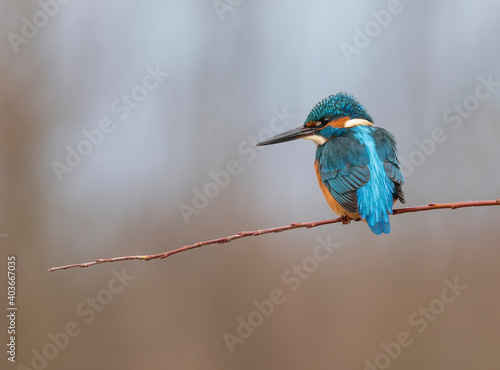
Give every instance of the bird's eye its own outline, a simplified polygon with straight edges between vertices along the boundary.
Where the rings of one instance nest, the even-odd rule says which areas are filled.
[[[325,117],[321,119],[320,124],[321,125],[326,125],[332,120],[329,117]]]

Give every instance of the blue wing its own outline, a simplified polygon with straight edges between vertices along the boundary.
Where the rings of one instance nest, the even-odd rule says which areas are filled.
[[[323,145],[318,147],[317,156],[322,181],[336,201],[348,212],[359,213],[361,217],[366,220],[371,230],[376,234],[389,233],[390,227],[388,213],[392,213],[392,201],[398,199],[404,204],[404,194],[402,188],[404,181],[396,155],[396,144],[392,135],[384,129],[372,127],[361,127],[346,131],[340,136],[335,136]]]
[[[369,161],[369,157],[366,147],[353,137],[345,136],[333,137],[323,145],[318,147],[317,158],[319,161],[319,169],[321,176],[323,182],[334,198],[347,212],[358,213],[358,202],[356,190],[366,184],[370,179],[370,172],[368,167]]]
[[[383,163],[386,174],[395,186],[395,191],[393,195],[394,200],[399,199],[400,203],[405,203],[404,193],[402,187],[404,183],[404,178],[400,168],[400,164],[397,158],[397,149],[394,137],[386,130],[382,128],[378,128],[372,132],[372,136],[376,146],[378,157]]]

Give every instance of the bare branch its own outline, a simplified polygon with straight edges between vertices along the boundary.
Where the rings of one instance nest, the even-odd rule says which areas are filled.
[[[110,258],[98,259],[94,261],[85,263],[74,264],[50,268],[48,272],[78,267],[83,268],[104,263],[132,260],[140,260],[147,261],[155,259],[163,259],[175,254],[208,245],[217,244],[225,244],[237,239],[251,236],[255,236],[272,233],[276,233],[294,229],[305,228],[312,228],[318,226],[342,222],[341,218],[318,221],[298,223],[294,223],[284,226],[265,229],[252,231],[242,231],[237,234],[220,238],[199,242],[173,250],[153,255],[144,255],[126,256]],[[432,203],[424,206],[410,207],[393,210],[393,215],[441,209],[454,209],[470,207],[476,207],[500,205],[500,199],[495,200],[459,202],[451,203]]]

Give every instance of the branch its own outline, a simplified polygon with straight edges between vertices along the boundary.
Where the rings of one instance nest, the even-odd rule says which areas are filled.
[[[242,231],[237,234],[220,238],[199,242],[173,250],[157,254],[149,255],[144,255],[126,256],[110,258],[98,259],[94,261],[85,263],[74,264],[50,268],[48,272],[78,267],[83,268],[99,264],[131,260],[140,260],[147,261],[157,259],[163,259],[175,254],[204,246],[215,244],[225,244],[237,239],[251,236],[255,236],[272,233],[276,233],[294,229],[305,228],[311,228],[324,225],[342,222],[342,218],[337,218],[318,221],[298,223],[294,223],[284,226],[259,230],[253,231]],[[393,210],[393,215],[441,209],[454,209],[470,207],[479,207],[500,205],[500,199],[485,201],[476,201],[449,203],[440,203],[442,204],[433,203],[423,206],[410,207]]]

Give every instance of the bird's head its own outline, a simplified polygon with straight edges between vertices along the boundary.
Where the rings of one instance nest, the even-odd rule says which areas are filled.
[[[293,140],[301,138],[314,141],[317,145],[322,145],[328,141],[339,129],[347,129],[355,126],[362,125],[373,126],[373,120],[364,107],[351,95],[344,93],[337,93],[339,94],[331,95],[321,101],[311,110],[303,126],[284,132],[257,144],[259,146],[274,144]]]

